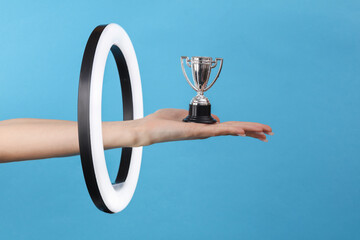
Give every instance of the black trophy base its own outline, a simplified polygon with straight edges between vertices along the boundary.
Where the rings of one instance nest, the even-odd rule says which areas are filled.
[[[192,122],[208,124],[212,124],[217,122],[211,115],[211,105],[194,105],[190,104],[189,107],[189,115],[185,118],[182,120],[185,122]]]

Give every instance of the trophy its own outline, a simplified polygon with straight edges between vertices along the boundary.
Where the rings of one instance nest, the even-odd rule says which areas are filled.
[[[185,77],[190,86],[198,93],[191,101],[189,107],[189,115],[182,121],[187,122],[192,122],[210,124],[217,122],[211,115],[211,105],[207,97],[204,96],[204,92],[211,88],[218,78],[222,68],[223,60],[222,58],[216,58],[214,62],[211,57],[191,57],[190,61],[189,57],[181,56],[181,62],[182,70]],[[218,61],[220,61],[220,64],[218,72],[215,78],[212,83],[208,85],[211,69],[217,66]],[[191,67],[194,84],[192,84],[188,77],[184,68],[183,60],[185,59],[187,67]]]

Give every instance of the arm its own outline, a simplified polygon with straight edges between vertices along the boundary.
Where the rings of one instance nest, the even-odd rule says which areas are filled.
[[[270,127],[266,125],[257,123],[237,122],[227,122],[211,125],[191,123],[185,123],[181,121],[187,114],[187,110],[173,109],[162,109],[141,119],[129,121],[125,121],[103,122],[103,141],[105,149],[109,149],[123,147],[128,147],[145,146],[161,142],[194,139],[200,139],[222,135],[248,136],[257,138],[263,141],[267,141],[264,133],[272,135],[272,131]],[[68,156],[79,154],[77,123],[73,121],[40,119],[22,118],[0,121],[0,163],[27,160]],[[218,121],[218,117],[214,116]]]
[[[42,119],[20,118],[18,119],[5,120],[0,122],[0,163],[7,162],[57,157],[68,156],[79,154],[77,122],[73,121]],[[131,121],[124,122],[119,121],[115,122],[103,122],[103,140],[105,149],[109,149],[123,146],[124,147],[134,145],[134,142],[136,133],[134,128],[129,126]]]

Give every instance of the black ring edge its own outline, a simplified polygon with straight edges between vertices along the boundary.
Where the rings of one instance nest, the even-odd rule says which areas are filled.
[[[94,29],[89,38],[84,51],[81,67],[79,83],[78,102],[78,130],[80,154],[83,172],[88,191],[93,202],[98,209],[107,213],[115,213],[108,209],[101,196],[95,175],[92,157],[90,138],[90,124],[89,120],[90,108],[90,88],[92,68],[97,44],[103,31],[107,25],[99,25]],[[111,51],[115,59],[117,66],[120,79],[123,104],[123,116],[124,120],[133,120],[133,107],[131,83],[127,66],[126,61],[121,51],[117,46],[113,45]],[[128,174],[132,152],[132,148],[123,148],[122,151],[120,164],[118,174],[114,183],[120,183],[125,181]]]

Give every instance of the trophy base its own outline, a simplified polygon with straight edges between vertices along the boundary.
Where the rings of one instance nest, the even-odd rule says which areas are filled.
[[[212,124],[217,122],[217,120],[212,117],[211,114],[211,105],[194,105],[190,104],[189,107],[189,115],[185,118],[182,120],[185,122],[191,122],[208,124]]]

